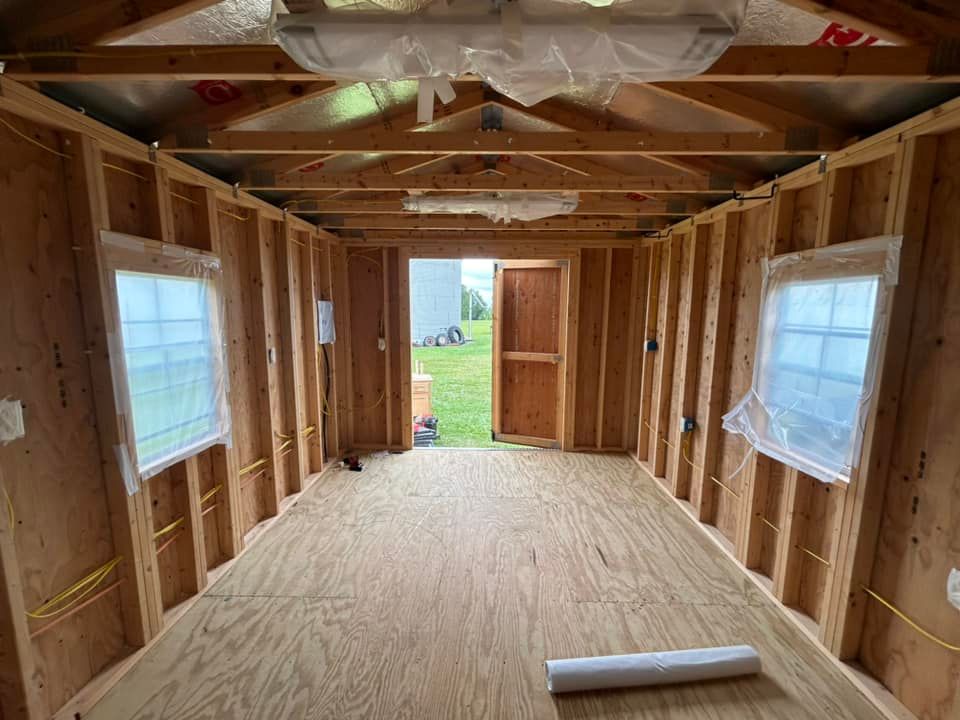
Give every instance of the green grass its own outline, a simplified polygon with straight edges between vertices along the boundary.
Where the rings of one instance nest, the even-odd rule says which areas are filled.
[[[433,412],[438,419],[440,438],[436,445],[440,447],[510,447],[510,444],[491,442],[492,366],[492,349],[491,320],[475,321],[473,323],[473,341],[461,346],[433,347],[418,347],[413,349],[414,368],[418,360],[423,362],[423,371],[433,377],[432,396]],[[462,321],[461,326],[466,334],[468,327],[467,321]]]

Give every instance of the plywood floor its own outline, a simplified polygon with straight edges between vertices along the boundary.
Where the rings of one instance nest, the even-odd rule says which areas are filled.
[[[880,716],[845,678],[626,457],[562,454],[557,452],[417,451],[405,454],[370,458],[363,474],[340,470],[324,475],[86,717],[90,720],[156,719],[354,719],[557,718],[866,719]],[[765,671],[758,677],[685,686],[551,697],[545,690],[543,659],[736,643],[752,643],[762,655]]]

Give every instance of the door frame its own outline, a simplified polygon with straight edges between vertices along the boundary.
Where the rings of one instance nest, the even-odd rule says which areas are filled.
[[[574,450],[574,440],[575,384],[577,360],[574,346],[577,331],[579,302],[580,249],[572,244],[564,247],[541,249],[535,247],[524,250],[515,245],[505,246],[479,244],[459,245],[453,243],[434,247],[403,246],[399,258],[399,286],[406,295],[406,312],[401,312],[401,367],[405,383],[402,405],[412,410],[412,383],[409,379],[412,368],[412,345],[409,300],[409,281],[410,261],[418,259],[488,259],[493,260],[568,261],[566,303],[564,349],[564,375],[562,384],[563,410],[560,416],[560,450],[568,451]],[[406,450],[413,449],[412,417],[403,425],[402,448]]]
[[[493,441],[512,443],[554,449],[562,448],[565,435],[567,376],[566,364],[571,352],[571,346],[568,340],[568,331],[570,295],[570,259],[559,259],[513,260],[498,258],[494,265],[494,287],[492,331],[493,376],[492,380],[491,433]],[[503,361],[506,353],[502,349],[502,322],[498,322],[503,300],[502,291],[502,273],[504,269],[535,269],[540,268],[559,268],[561,272],[560,288],[561,310],[559,317],[558,342],[559,352],[555,354],[515,352],[515,359],[556,364],[557,380],[556,419],[557,439],[553,440],[539,437],[506,433],[501,432],[502,405]]]

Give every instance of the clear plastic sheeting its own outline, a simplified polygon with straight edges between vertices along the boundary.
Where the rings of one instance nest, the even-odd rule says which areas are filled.
[[[128,492],[136,492],[139,482],[213,445],[228,442],[230,433],[221,267],[218,257],[187,248],[102,230],[101,237],[105,258],[104,281],[109,289],[111,329],[110,357],[118,412],[123,416],[124,442],[117,449],[127,468],[124,474]]]
[[[528,106],[576,86],[602,87],[606,102],[612,98],[620,82],[651,82],[683,79],[704,72],[733,41],[745,11],[746,0],[629,0],[598,8],[586,3],[551,0],[518,0],[497,5],[487,0],[462,0],[453,4],[435,2],[413,14],[385,11],[381,5],[369,2],[344,4],[308,12],[278,15],[273,23],[276,42],[303,68],[346,81],[451,80],[470,74],[478,75],[501,93]]]
[[[863,435],[876,380],[878,342],[886,330],[889,294],[897,281],[901,236],[884,236],[780,256],[764,261],[760,319],[752,386],[742,400],[723,417],[723,430],[742,435],[759,451],[824,482],[848,481],[859,460]]]
[[[494,222],[501,222],[508,224],[511,220],[530,221],[573,212],[578,207],[579,197],[576,193],[561,194],[535,193],[502,194],[497,193],[480,193],[443,196],[410,196],[402,199],[404,210],[426,214],[442,213],[459,214],[476,214],[485,216]]]

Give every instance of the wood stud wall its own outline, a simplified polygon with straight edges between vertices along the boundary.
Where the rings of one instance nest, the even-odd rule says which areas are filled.
[[[349,245],[166,159],[151,164],[144,149],[81,118],[60,121],[61,133],[8,113],[3,118],[66,158],[0,134],[2,157],[15,159],[0,177],[1,196],[19,212],[6,214],[0,272],[13,300],[0,326],[13,341],[0,347],[0,395],[13,394],[25,405],[28,437],[0,449],[0,480],[17,512],[0,522],[0,700],[5,718],[74,717],[104,692],[112,677],[164,630],[326,464],[348,449],[410,448],[408,260],[413,257],[560,258],[570,260],[564,449],[629,451],[788,614],[835,657],[861,665],[917,716],[937,720],[957,716],[960,659],[918,635],[863,592],[869,586],[933,631],[950,631],[956,618],[941,592],[947,571],[957,565],[955,394],[941,391],[956,384],[960,279],[956,188],[960,182],[960,107],[953,103],[830,156],[825,173],[807,167],[778,181],[776,194],[715,207],[673,227],[660,242],[559,239],[420,243],[408,238]],[[876,402],[868,422],[863,459],[850,485],[824,485],[770,458],[749,455],[745,441],[721,430],[721,417],[751,384],[763,256],[893,232],[905,237]],[[119,436],[112,394],[98,255],[100,227],[150,237],[219,253],[224,273],[234,444],[212,448],[152,478],[137,495],[127,497],[112,453]],[[23,613],[118,554],[117,587],[45,632]],[[335,299],[338,342],[316,354],[315,299]],[[687,438],[679,430],[684,415],[697,424]],[[25,115],[39,120],[40,111],[21,97]],[[153,537],[181,516],[185,521],[175,532]]]
[[[23,405],[28,436],[0,449],[0,480],[16,512],[0,523],[0,553],[4,582],[0,590],[0,681],[0,705],[4,718],[74,717],[102,694],[116,675],[182,613],[190,603],[243,549],[258,522],[277,515],[339,449],[335,431],[324,420],[315,335],[315,297],[332,298],[330,238],[302,221],[265,214],[241,197],[230,203],[193,174],[172,178],[168,168],[136,160],[85,134],[50,130],[6,112],[2,118],[64,157],[59,157],[0,130],[0,148],[5,158],[15,158],[0,178],[5,201],[16,207],[1,243],[3,285],[12,304],[0,321],[7,342],[0,351],[0,395],[17,398]],[[127,496],[113,453],[119,438],[106,338],[116,321],[103,313],[99,232],[103,228],[211,251],[222,257],[234,445],[213,447],[152,477],[135,496]],[[123,559],[92,600],[72,612],[44,620],[28,619],[25,613],[119,554]],[[241,468],[265,457],[268,463],[241,476]],[[182,518],[178,527],[155,538],[154,534]],[[322,455],[325,436],[334,454]]]
[[[633,448],[636,459],[707,531],[807,633],[845,664],[853,679],[875,695],[893,717],[908,711],[924,718],[951,718],[960,712],[955,686],[960,659],[912,630],[864,592],[866,586],[895,603],[925,627],[957,643],[955,615],[943,592],[947,573],[960,562],[956,542],[949,539],[960,512],[948,489],[960,460],[948,443],[947,414],[957,404],[948,389],[958,366],[947,369],[955,341],[948,330],[960,292],[955,276],[957,216],[951,197],[960,178],[960,130],[948,134],[909,134],[852,151],[821,174],[809,168],[782,179],[773,197],[721,206],[674,227],[665,241],[651,249],[645,335],[657,341],[657,351],[644,353],[641,425]],[[744,438],[721,431],[721,416],[739,400],[750,385],[760,305],[761,257],[884,234],[904,234],[899,283],[886,313],[891,319],[884,343],[876,350],[882,360],[877,398],[867,421],[862,459],[850,483],[822,483],[771,458],[750,452]],[[680,416],[694,417],[697,428],[684,439],[678,427]],[[958,125],[937,126],[940,133]]]

